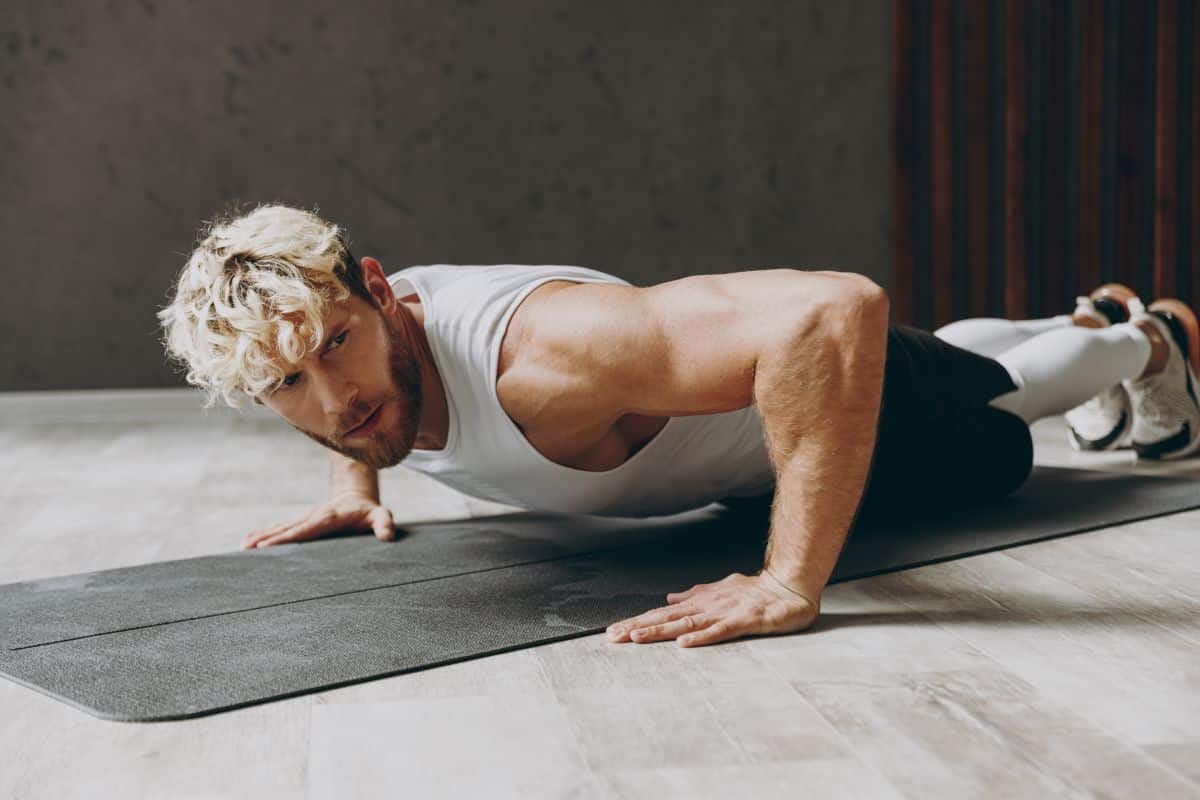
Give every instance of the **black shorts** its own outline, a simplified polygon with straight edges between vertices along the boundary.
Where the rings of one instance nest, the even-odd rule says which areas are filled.
[[[988,405],[990,400],[1017,388],[1005,368],[995,360],[949,344],[926,331],[902,325],[889,326],[883,397],[871,470],[859,509],[859,520],[905,516],[1002,498],[1021,486],[1032,470],[1033,448],[1029,428],[1021,418]],[[720,502],[735,507],[770,501],[772,494],[757,498],[732,498]]]

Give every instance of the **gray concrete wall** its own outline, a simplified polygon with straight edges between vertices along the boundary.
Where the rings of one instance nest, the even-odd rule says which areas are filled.
[[[854,270],[887,284],[889,205],[889,4],[885,2],[687,2],[377,1],[342,4],[304,0],[268,2],[39,2],[0,8],[0,241],[4,241],[0,301],[0,389],[71,389],[181,385],[163,361],[154,317],[202,222],[234,198],[312,206],[348,228],[355,254],[377,256],[389,270],[420,263],[567,263],[599,268],[643,286],[690,274],[779,266]]]

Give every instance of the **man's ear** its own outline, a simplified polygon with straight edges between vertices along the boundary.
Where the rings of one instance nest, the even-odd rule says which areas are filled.
[[[368,256],[364,256],[359,261],[362,272],[362,279],[365,286],[374,298],[378,306],[382,309],[389,309],[396,301],[391,286],[384,272],[381,264],[378,260]]]

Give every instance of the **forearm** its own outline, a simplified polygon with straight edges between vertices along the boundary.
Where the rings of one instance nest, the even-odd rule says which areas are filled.
[[[369,497],[376,502],[380,501],[378,474],[377,470],[330,449],[331,498],[347,491]]]
[[[881,293],[865,294],[846,304],[839,303],[806,321],[785,346],[760,361],[756,374],[755,395],[777,481],[764,564],[771,574],[817,604],[847,537],[865,487],[874,447],[881,397],[887,336],[887,302]]]

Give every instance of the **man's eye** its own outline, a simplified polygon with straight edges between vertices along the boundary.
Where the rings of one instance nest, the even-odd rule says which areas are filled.
[[[332,339],[331,342],[332,345],[341,345],[345,340],[348,335],[348,331],[343,331],[342,333]],[[333,350],[333,347],[329,348]]]
[[[299,373],[286,376],[281,382],[282,387],[289,387],[293,386],[295,382],[299,379]]]

